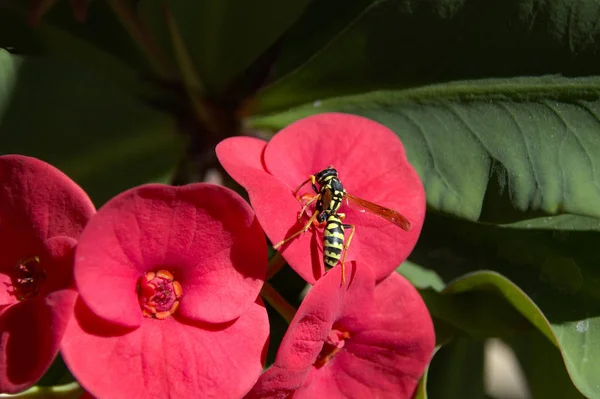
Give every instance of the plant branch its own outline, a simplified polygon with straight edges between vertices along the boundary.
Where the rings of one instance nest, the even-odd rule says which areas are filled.
[[[297,310],[291,305],[267,282],[265,282],[262,289],[260,293],[261,297],[275,309],[284,319],[288,324],[290,324]]]
[[[166,78],[172,78],[173,72],[165,55],[162,50],[157,44],[146,27],[140,19],[129,1],[119,0],[108,0],[109,5],[133,40],[144,54],[155,72],[161,77]]]
[[[202,99],[205,94],[205,88],[200,78],[195,69],[193,61],[175,20],[172,14],[166,5],[163,8],[165,21],[169,32],[174,53],[185,88],[191,102],[193,110],[200,123],[205,126],[208,132],[213,136],[218,137],[219,133],[219,128],[211,116],[211,112]]]
[[[269,260],[267,269],[266,280],[268,281],[274,277],[286,264],[286,262],[279,252],[276,252]]]

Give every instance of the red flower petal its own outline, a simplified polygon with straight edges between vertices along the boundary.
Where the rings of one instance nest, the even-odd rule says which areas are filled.
[[[18,302],[18,301],[11,287],[12,285],[12,277],[8,274],[4,274],[0,273],[0,287],[3,289],[0,289],[0,310],[7,306]]]
[[[144,319],[140,328],[125,334],[117,334],[111,325],[99,319],[79,300],[75,309],[75,315],[68,327],[62,347],[62,353],[66,363],[84,388],[98,398],[192,398],[197,397],[240,398],[251,388],[261,372],[268,338],[269,328],[267,313],[261,302],[253,303],[249,309],[235,321],[217,326],[199,323],[194,325],[181,323],[174,318],[162,320]]]
[[[352,337],[347,341],[343,350],[324,367],[330,366],[330,370],[343,397],[411,398],[434,350],[435,340],[432,322],[425,305],[418,293],[410,283],[400,275],[394,273],[376,286],[371,304],[375,305],[370,310],[360,309],[359,296],[353,297],[354,303],[346,303],[345,315],[337,322],[340,327],[352,330]],[[331,382],[322,378],[312,384],[312,390],[318,392],[322,389],[329,389]],[[312,397],[308,389],[306,397]]]
[[[292,393],[297,394],[299,389],[304,385],[312,368],[335,321],[342,316],[345,301],[347,296],[356,296],[364,291],[372,291],[374,284],[372,273],[364,268],[361,273],[362,278],[354,275],[349,284],[340,285],[341,277],[341,268],[334,268],[323,277],[316,282],[303,301],[289,327],[280,345],[275,362],[260,378],[251,392],[247,395],[247,399],[272,398],[285,398]],[[347,272],[349,277],[357,271],[354,263],[349,263]]]
[[[0,156],[0,237],[3,241],[3,249],[0,255],[0,306],[0,392],[18,392],[34,384],[48,368],[55,357],[77,293],[70,289],[72,282],[73,248],[79,235],[87,221],[95,211],[93,205],[84,191],[59,170],[37,159],[18,155]],[[26,278],[34,278],[37,283],[18,283],[25,278],[17,273],[25,273]],[[22,264],[38,265],[31,269],[24,271],[17,268]]]
[[[421,180],[407,160],[403,146],[397,136],[387,128],[369,119],[347,114],[329,113],[305,118],[280,131],[266,146],[259,161],[258,154],[259,144],[255,144],[252,151],[246,151],[247,138],[230,138],[217,145],[217,156],[227,172],[248,190],[253,207],[268,237],[275,243],[301,229],[307,219],[298,224],[296,219],[302,207],[292,192],[307,178],[332,164],[338,170],[340,179],[349,193],[400,212],[412,223],[412,230],[408,233],[379,217],[344,203],[339,211],[346,214],[345,223],[354,224],[356,229],[346,260],[357,260],[360,264],[371,264],[377,280],[385,278],[409,255],[418,239],[425,213],[425,195]],[[291,266],[309,283],[314,283],[324,272],[322,257],[322,229],[311,229],[313,233],[298,237],[282,248],[282,254]],[[308,184],[300,194],[311,192]]]
[[[105,319],[122,326],[137,327],[143,321],[137,294],[137,285],[140,278],[147,272],[163,269],[170,271],[183,288],[183,294],[178,314],[188,318],[213,323],[226,322],[238,317],[251,305],[258,294],[265,276],[267,261],[267,250],[264,235],[249,205],[238,195],[229,189],[209,184],[193,184],[181,187],[152,184],[134,188],[119,195],[104,205],[92,219],[80,239],[76,257],[75,276],[80,295],[93,312]]]
[[[67,237],[55,237],[47,241],[47,250],[40,254],[40,261],[45,267],[47,278],[41,294],[33,298],[19,302],[5,308],[0,314],[0,392],[16,393],[29,387],[39,380],[49,367],[57,353],[77,295],[74,289],[69,288],[72,282],[71,270],[73,262],[73,247],[76,241]]]
[[[3,243],[3,250],[0,254],[0,273],[10,273],[18,260],[28,256],[35,256],[43,247],[46,239],[56,236],[78,237],[89,219],[95,211],[90,199],[80,187],[60,171],[47,163],[33,158],[17,155],[0,156],[0,228],[0,238]]]
[[[299,207],[298,202],[290,193],[290,189],[282,182],[266,172],[261,161],[266,142],[257,139],[245,137],[237,137],[223,140],[215,149],[220,162],[230,175],[247,190],[251,203],[259,221],[264,221],[261,225],[270,229],[265,231],[270,238],[287,236],[302,228],[297,219]],[[286,259],[305,259],[310,252],[305,248],[311,245],[314,269],[310,269],[311,262],[302,265],[299,269],[290,263],[299,274],[309,283],[313,283],[323,273],[319,266],[319,248],[323,247],[308,233],[297,238],[292,245],[286,246],[285,253]]]
[[[368,397],[391,398],[410,398],[429,361],[434,348],[435,340],[432,322],[425,306],[417,291],[402,277],[394,273],[375,287],[372,274],[367,267],[357,267],[352,263],[348,271],[357,270],[348,286],[340,286],[340,268],[335,268],[315,284],[300,307],[283,340],[273,366],[265,372],[247,397],[252,398],[284,398],[293,393],[294,398],[364,398]],[[317,365],[325,341],[333,329],[346,332],[350,335],[337,352],[321,365]]]
[[[235,177],[236,181],[249,190],[260,189],[262,181],[265,177],[265,168],[263,162],[263,153],[267,143],[259,139],[248,137],[237,137],[234,139],[228,139],[223,141],[217,145],[216,150],[217,155],[221,163],[226,162],[228,173]]]

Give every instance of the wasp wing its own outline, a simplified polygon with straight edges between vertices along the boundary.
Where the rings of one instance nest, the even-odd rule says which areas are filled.
[[[409,220],[398,212],[393,210],[371,202],[353,195],[346,193],[345,198],[349,201],[361,208],[365,209],[371,213],[379,216],[406,231],[411,231],[412,226]]]

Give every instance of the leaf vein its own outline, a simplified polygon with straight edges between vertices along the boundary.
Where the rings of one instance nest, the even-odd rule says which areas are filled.
[[[577,132],[577,130],[570,126],[569,122],[566,120],[559,110],[558,110],[551,104],[547,101],[542,101],[541,103],[556,116],[556,117],[564,127],[567,133],[571,133],[579,147],[580,147],[586,157],[591,170],[593,183],[597,190],[599,189],[597,180],[596,175],[596,170],[593,159],[588,150],[582,141],[582,139]],[[589,111],[598,121],[598,116],[596,115],[588,109],[588,113]]]
[[[532,198],[535,192],[540,192],[541,195],[539,178],[532,159],[528,142],[521,126],[515,114],[505,102],[498,102],[498,106],[504,110],[517,129],[518,134],[521,138],[524,145],[525,152],[526,152],[525,156],[530,167],[533,179]],[[510,174],[508,179],[510,181]],[[530,200],[530,206],[532,201]]]
[[[444,185],[455,194],[458,199],[462,197],[449,181],[442,171],[438,166],[433,155],[433,147],[428,139],[423,127],[411,116],[406,113],[400,113],[405,117],[407,121],[415,127],[417,132],[423,137],[423,141],[428,149],[427,151],[433,171],[439,176]]]

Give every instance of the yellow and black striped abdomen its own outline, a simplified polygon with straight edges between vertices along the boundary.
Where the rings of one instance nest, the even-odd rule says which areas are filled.
[[[341,258],[344,246],[344,228],[341,220],[337,214],[331,212],[326,219],[326,225],[324,231],[324,260],[325,266],[335,267]]]

